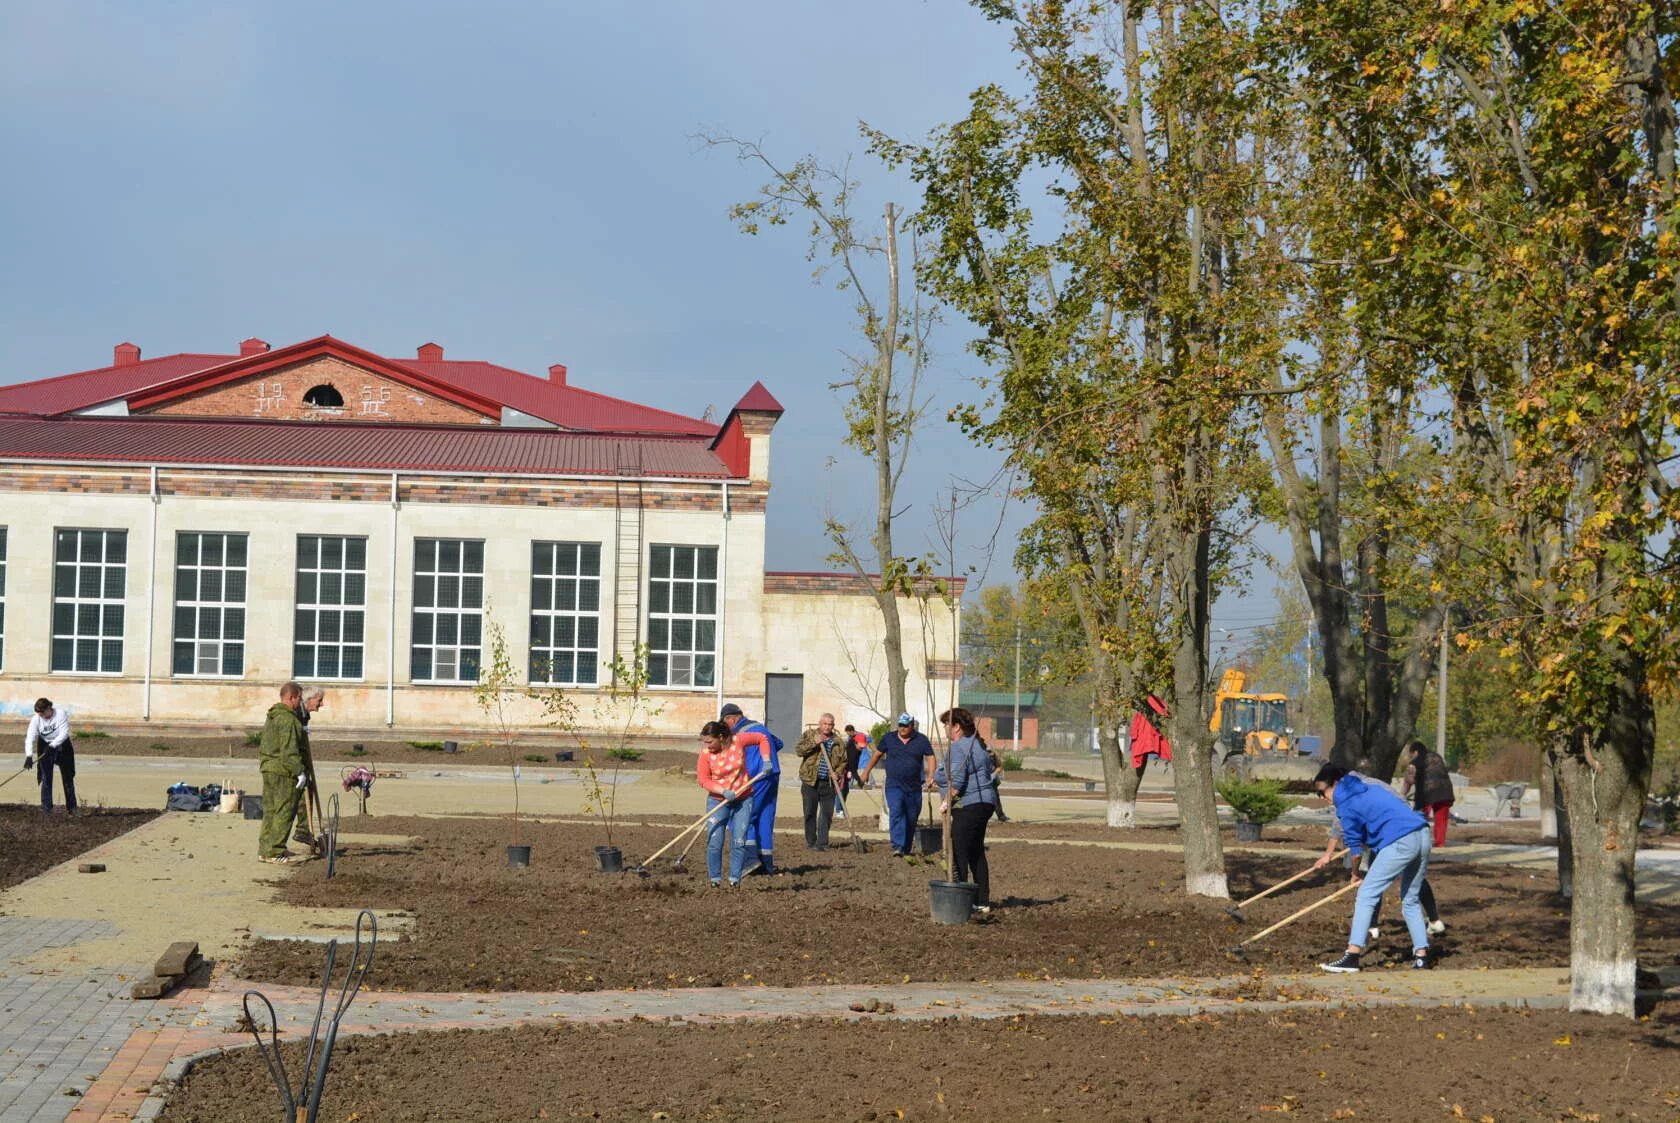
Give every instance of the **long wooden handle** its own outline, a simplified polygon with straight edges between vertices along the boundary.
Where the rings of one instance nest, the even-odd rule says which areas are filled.
[[[1241,909],[1296,882],[1321,868],[1315,864],[1281,882],[1242,901],[1235,907]],[[1348,852],[1345,848],[1340,848],[1329,857],[1332,861]]]
[[[696,831],[710,820],[713,814],[726,804],[720,803],[719,805],[709,808],[706,813],[684,828],[666,844],[644,861],[642,865],[649,865],[687,836],[692,831]],[[769,774],[767,770],[748,780],[744,786],[744,790],[751,789],[760,779]]]
[[[1328,895],[1306,906],[1258,933],[1242,941],[1236,946],[1241,947],[1258,940],[1342,896],[1352,890],[1358,888],[1359,883],[1350,881],[1348,884]]]

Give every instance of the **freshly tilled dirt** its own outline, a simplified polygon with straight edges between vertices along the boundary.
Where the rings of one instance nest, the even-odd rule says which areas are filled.
[[[942,875],[938,866],[896,860],[879,843],[867,854],[854,853],[838,834],[830,852],[809,853],[793,838],[778,838],[779,877],[752,877],[738,890],[708,888],[702,843],[679,874],[664,861],[651,877],[596,872],[597,829],[571,824],[524,824],[522,840],[534,846],[532,867],[512,870],[504,864],[509,825],[493,820],[378,817],[367,829],[413,837],[404,845],[361,846],[347,835],[334,880],[316,863],[279,877],[275,893],[293,906],[400,908],[413,914],[413,933],[381,947],[370,985],[381,990],[490,991],[968,981],[1025,978],[1128,978],[1303,970],[1341,951],[1351,912],[1351,895],[1232,957],[1235,943],[1344,883],[1337,870],[1246,908],[1244,925],[1227,916],[1224,902],[1184,896],[1177,853],[999,841],[989,846],[995,911],[982,923],[946,928],[930,921],[927,882]],[[1548,876],[1454,863],[1430,872],[1450,932],[1438,943],[1441,965],[1457,968],[1568,964],[1568,915]],[[238,971],[253,979],[310,986],[318,979],[320,945],[301,941],[256,941],[242,958]],[[1641,957],[1650,967],[1680,962],[1680,908],[1640,906]],[[1233,895],[1243,896],[1301,869],[1300,858],[1246,852],[1229,855]],[[1383,942],[1366,959],[1376,969],[1405,966],[1409,943],[1391,897]],[[675,830],[628,826],[614,832],[629,866],[658,848]]]
[[[49,817],[33,806],[0,805],[0,889],[16,885],[109,840],[136,828],[160,813],[154,810],[85,808],[73,816],[66,816],[61,805]],[[17,779],[7,790],[29,784],[19,795],[38,791],[30,776]],[[59,797],[55,777],[55,800]]]
[[[1032,1016],[1001,1020],[782,1021],[714,1026],[650,1023],[439,1032],[339,1039],[321,1118],[356,1121],[589,1119],[690,1121],[1067,1120],[1350,1120],[1362,1122],[1673,1119],[1680,1081],[1673,1059],[1680,1046],[1680,1011],[1669,1008],[1642,1022],[1557,1012],[1474,1011],[1460,1007],[1109,1018]],[[261,1059],[249,1049],[198,1064],[171,1098],[162,1118],[169,1123],[267,1123],[278,1109]],[[288,1064],[302,1066],[295,1043]]]

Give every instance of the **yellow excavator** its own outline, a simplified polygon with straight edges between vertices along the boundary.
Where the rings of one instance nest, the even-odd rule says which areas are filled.
[[[1311,781],[1318,762],[1298,754],[1289,714],[1290,700],[1287,694],[1249,692],[1247,672],[1234,667],[1223,672],[1216,694],[1209,729],[1215,736],[1216,758],[1225,768],[1250,778],[1281,779],[1293,785]]]

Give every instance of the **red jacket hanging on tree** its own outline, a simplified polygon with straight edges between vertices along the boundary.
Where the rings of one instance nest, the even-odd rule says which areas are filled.
[[[1151,755],[1157,756],[1163,763],[1172,760],[1171,746],[1156,722],[1169,716],[1165,704],[1153,694],[1149,694],[1146,701],[1153,714],[1148,716],[1141,712],[1134,713],[1129,734],[1132,768],[1143,767]]]

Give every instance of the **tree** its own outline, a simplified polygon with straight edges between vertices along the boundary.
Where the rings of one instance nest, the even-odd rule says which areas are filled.
[[[1454,638],[1462,648],[1491,647],[1511,670],[1559,781],[1572,865],[1571,1008],[1632,1015],[1634,995],[1633,856],[1655,749],[1652,690],[1676,679],[1677,496],[1668,475],[1680,387],[1670,370],[1680,311],[1680,247],[1675,234],[1676,136],[1672,93],[1674,13],[1668,6],[1600,4],[1593,0],[1436,6],[1320,0],[1291,8],[1285,24],[1296,46],[1292,61],[1321,94],[1324,124],[1380,150],[1422,154],[1404,170],[1374,169],[1392,224],[1380,251],[1434,276],[1426,375],[1450,410],[1453,472],[1441,483],[1460,510],[1446,526],[1462,555],[1444,576],[1454,600],[1472,607],[1475,626]]]
[[[845,405],[848,444],[872,462],[875,470],[875,506],[870,538],[875,569],[872,591],[883,619],[888,715],[907,711],[907,676],[898,597],[914,595],[915,566],[894,551],[894,521],[899,514],[897,493],[909,455],[911,438],[923,412],[917,393],[928,359],[928,338],[936,321],[936,309],[924,305],[914,281],[919,253],[915,232],[895,203],[884,204],[882,228],[876,233],[861,229],[850,211],[858,186],[850,177],[849,165],[828,166],[807,155],[789,167],[775,163],[757,143],[715,132],[701,137],[710,146],[733,149],[740,161],[758,166],[770,177],[753,199],[731,207],[731,219],[749,236],[801,217],[809,222],[809,260],[821,262],[815,275],[838,272],[837,289],[852,296],[865,351],[849,358],[850,377],[830,386],[852,392]],[[825,523],[838,562],[868,581],[870,571],[851,542],[850,528],[832,514]],[[909,298],[905,299],[906,276],[901,242],[910,241]],[[879,264],[879,277],[866,275]]]
[[[526,693],[507,648],[504,628],[498,620],[490,617],[490,606],[486,604],[488,658],[482,664],[473,691],[475,703],[491,724],[510,771],[513,797],[510,844],[520,845],[519,818],[519,791],[520,765],[514,741],[516,727],[514,709]]]
[[[991,85],[971,94],[969,115],[918,150],[877,141],[881,151],[909,161],[926,188],[925,215],[941,238],[929,277],[937,292],[982,328],[976,351],[997,369],[995,417],[969,416],[973,430],[1009,448],[1045,514],[1036,525],[1038,554],[1072,573],[1096,659],[1114,659],[1120,670],[1096,676],[1099,690],[1132,674],[1130,702],[1149,683],[1171,699],[1175,770],[1189,891],[1226,895],[1210,765],[1208,633],[1211,605],[1221,582],[1235,575],[1240,543],[1231,523],[1257,485],[1251,397],[1280,351],[1276,251],[1265,220],[1277,204],[1266,151],[1282,124],[1238,79],[1253,60],[1249,31],[1261,9],[1241,3],[1016,4],[986,0],[980,9],[1008,29],[1029,90],[1019,98]],[[1115,793],[1118,751],[1105,745],[1105,770]]]

